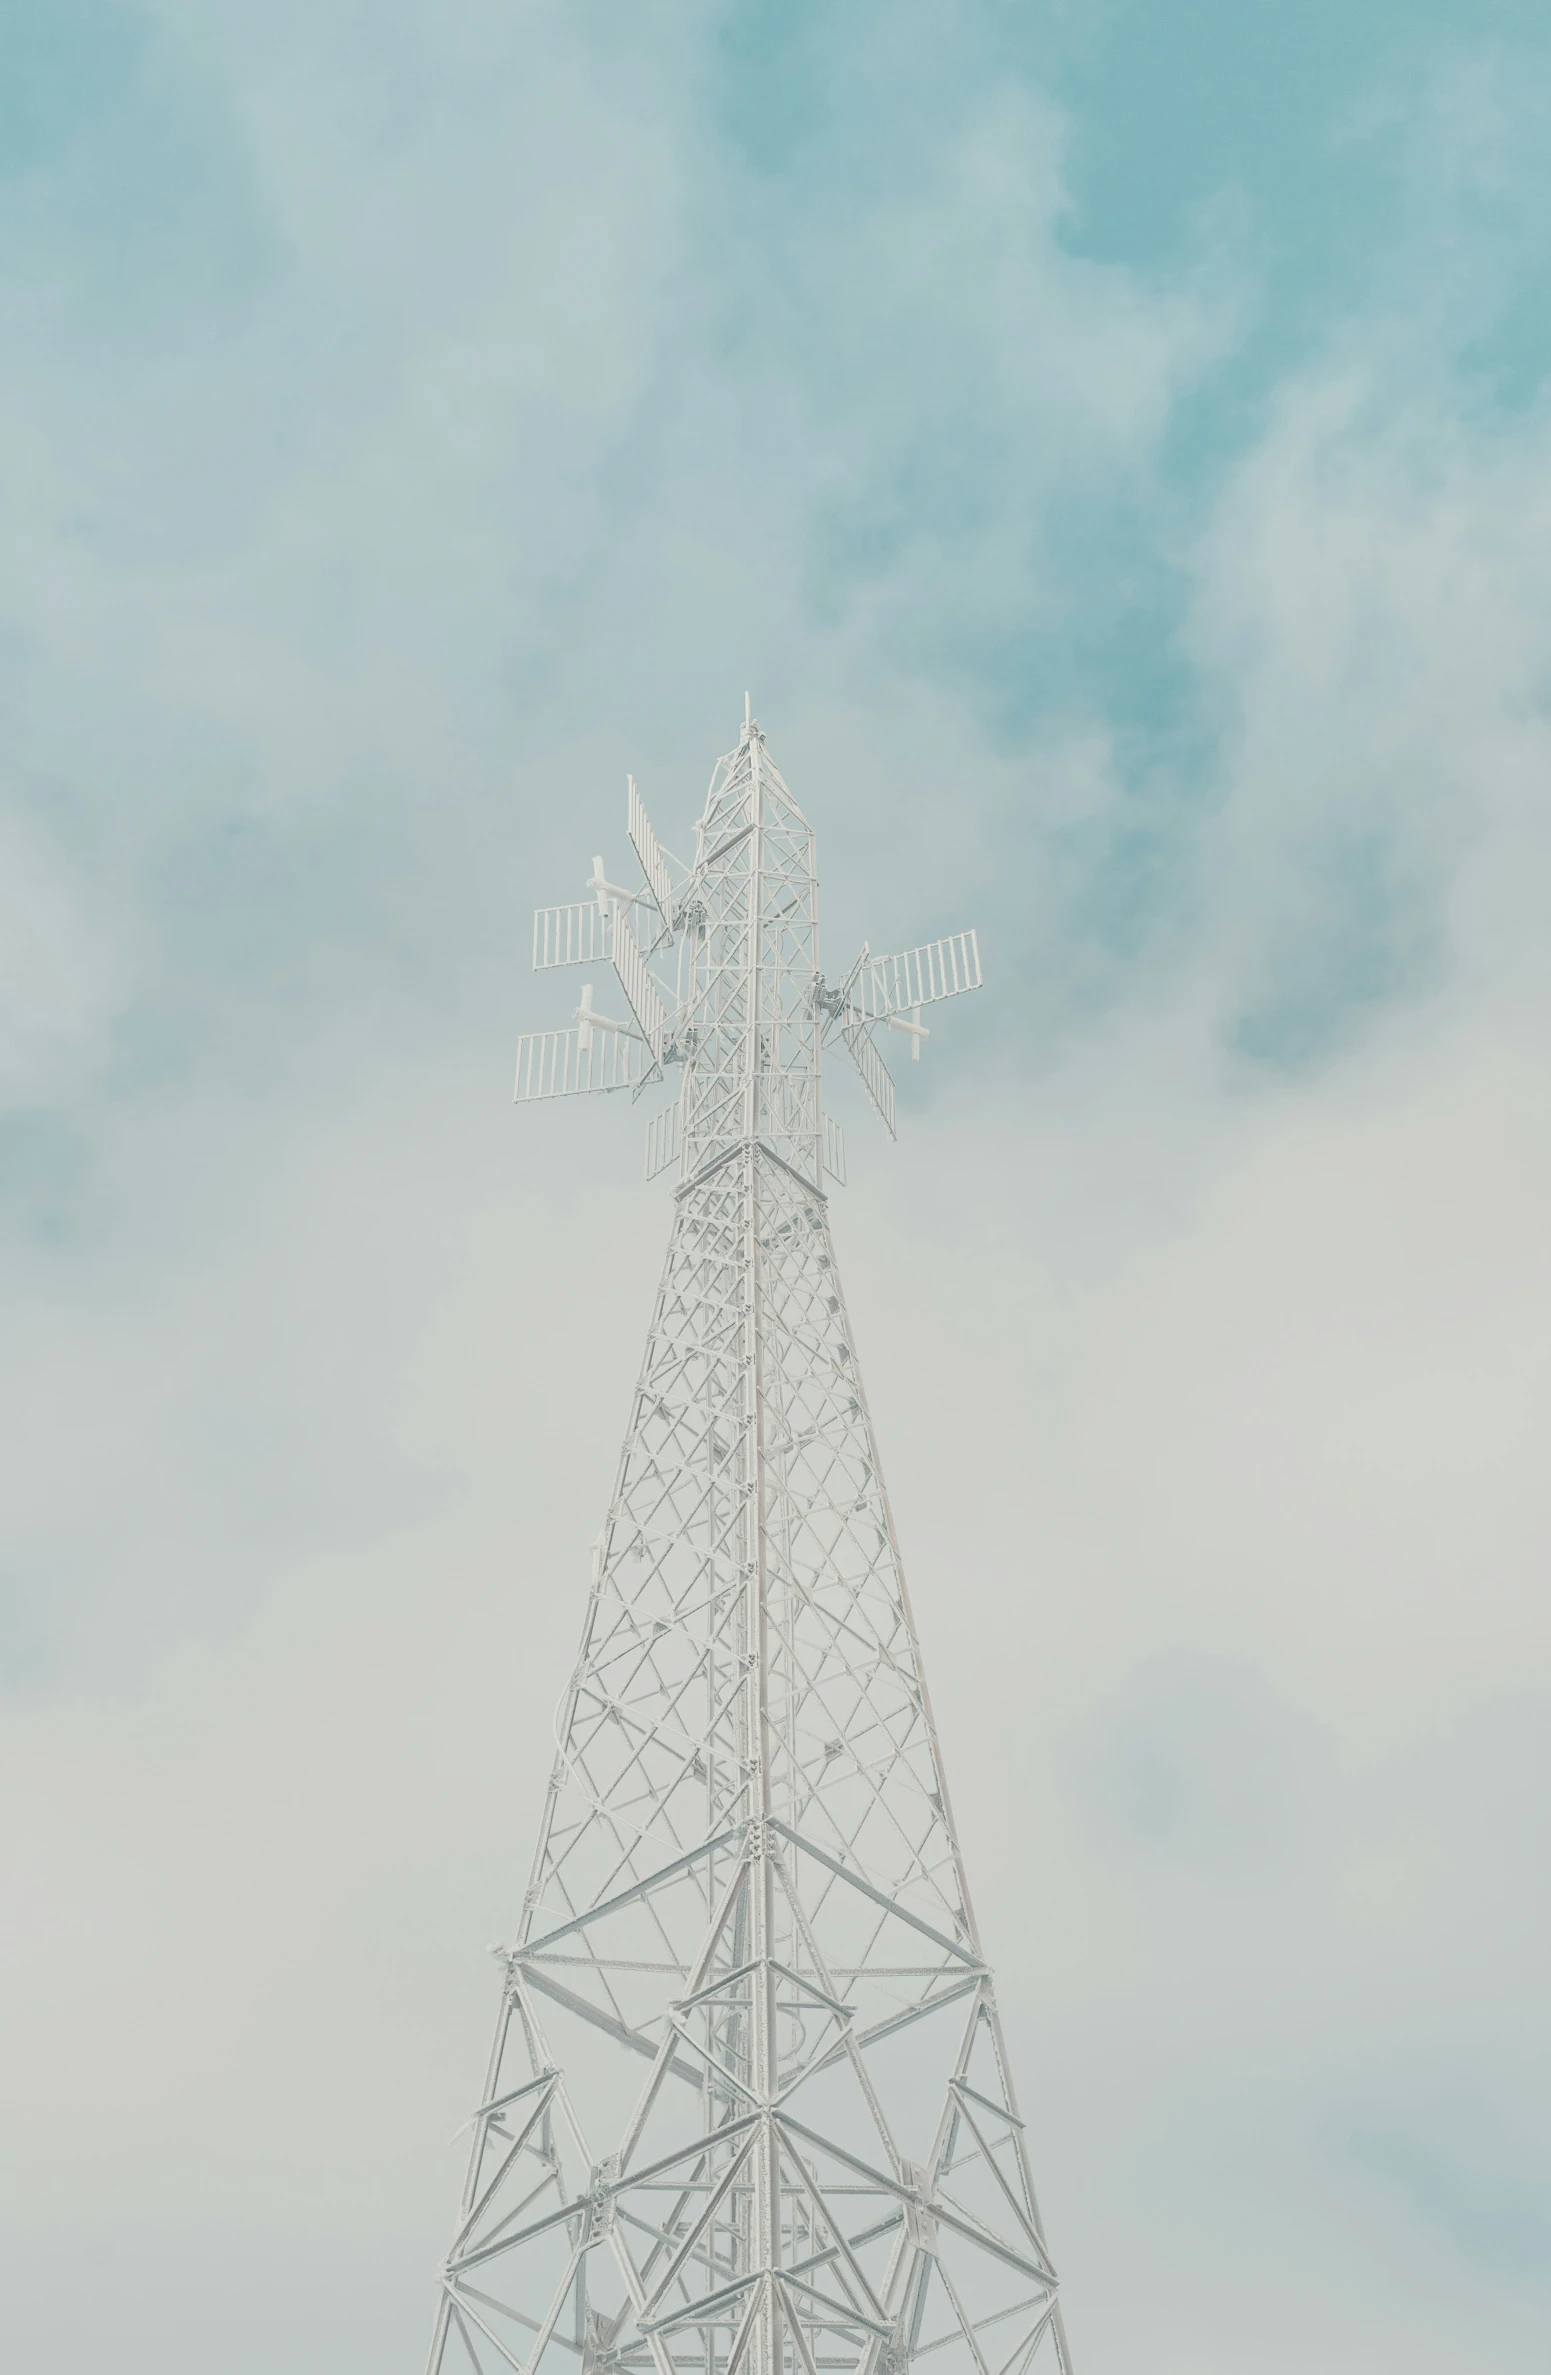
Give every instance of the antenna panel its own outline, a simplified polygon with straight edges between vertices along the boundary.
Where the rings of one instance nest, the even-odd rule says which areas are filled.
[[[605,1030],[594,1025],[589,1049],[582,1050],[577,1029],[526,1034],[518,1042],[514,1102],[526,1102],[640,1086],[654,1068],[652,1053],[643,1040],[624,1030]]]
[[[535,910],[534,921],[533,969],[547,969],[570,964],[610,960],[613,953],[613,912],[602,912],[595,900]]]
[[[862,1019],[853,1019],[842,1024],[842,1036],[868,1095],[891,1137],[897,1136],[895,1124],[895,1085],[887,1066],[872,1039],[869,1025]]]
[[[870,1018],[879,1019],[982,987],[977,935],[972,929],[903,953],[870,960],[862,971],[856,1002]]]
[[[851,1000],[853,990],[870,956],[870,944],[864,941],[848,972],[837,986],[837,996],[842,1003]]]
[[[825,1173],[843,1187],[846,1183],[846,1172],[844,1135],[840,1124],[832,1115],[825,1113],[823,1120],[823,1166]]]
[[[652,1180],[680,1159],[682,1139],[681,1122],[681,1099],[675,1096],[674,1101],[651,1118],[648,1126],[646,1146],[646,1178]]]
[[[674,930],[675,899],[668,866],[636,788],[634,777],[628,780],[628,834],[642,867],[653,898],[660,912],[665,930],[670,933]]]
[[[614,920],[612,956],[616,972],[636,1020],[651,1049],[654,1059],[660,1057],[662,1037],[667,1018],[666,1007],[657,984],[648,971],[638,941],[621,912]]]

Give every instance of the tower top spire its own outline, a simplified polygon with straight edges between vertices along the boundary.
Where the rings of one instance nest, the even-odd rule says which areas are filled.
[[[677,1072],[680,1094],[653,1118],[648,1135],[647,1176],[677,1165],[683,1184],[738,1144],[757,1140],[814,1185],[846,1175],[840,1124],[822,1108],[821,1050],[837,1042],[890,1135],[895,1131],[896,1087],[879,1042],[885,1031],[904,1036],[916,1062],[929,1035],[922,1009],[982,985],[977,938],[972,929],[896,954],[875,957],[866,943],[842,976],[831,982],[820,969],[817,872],[812,831],[769,754],[746,691],[739,747],[717,761],[696,832],[693,862],[680,864],[659,844],[632,777],[627,779],[626,827],[643,879],[633,890],[609,879],[599,855],[587,884],[591,899],[536,912],[534,967],[576,964],[610,967],[626,1012],[609,1016],[589,981],[567,1029],[528,1033],[518,1045],[516,1101],[628,1089],[638,1095]]]

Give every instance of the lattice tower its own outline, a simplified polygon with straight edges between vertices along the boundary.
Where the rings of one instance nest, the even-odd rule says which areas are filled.
[[[679,1092],[648,1130],[648,1170],[678,1169],[672,1236],[593,1578],[580,1656],[564,1698],[533,1874],[504,1964],[501,2007],[455,2237],[442,2274],[430,2375],[895,2375],[1069,2375],[1070,2362],[992,1986],[968,1895],[899,1555],[831,1241],[824,1178],[844,1175],[840,1135],[820,1103],[821,1048],[838,1041],[891,1132],[895,1097],[876,1034],[899,1028],[919,1057],[922,1007],[980,984],[972,932],[890,959],[863,953],[834,988],[820,975],[814,841],[747,710],[738,748],[718,762],[687,870],[662,852],[631,781],[627,820],[645,886],[623,890],[596,863],[588,901],[536,917],[535,962],[610,964],[629,1019],[607,1018],[584,989],[572,1026],[521,1043],[518,1100],[652,1085],[677,1068]]]

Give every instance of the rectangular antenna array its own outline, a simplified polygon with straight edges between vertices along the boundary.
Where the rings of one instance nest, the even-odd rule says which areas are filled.
[[[636,1020],[649,1045],[654,1059],[660,1058],[667,1011],[656,983],[648,971],[640,946],[622,912],[614,918],[612,955],[615,969]]]
[[[648,1126],[646,1150],[646,1177],[650,1181],[680,1159],[682,1141],[681,1122],[681,1100],[676,1097],[674,1101],[651,1118]]]
[[[636,1087],[655,1069],[651,1051],[641,1039],[625,1030],[606,1030],[594,1025],[589,1048],[582,1049],[576,1029],[526,1034],[518,1043],[514,1102],[520,1102]]]
[[[982,981],[976,931],[968,930],[904,953],[867,960],[853,995],[863,1012],[878,1020],[978,988]]]
[[[842,1024],[842,1036],[855,1064],[867,1093],[891,1137],[897,1135],[895,1124],[895,1083],[871,1037],[870,1027],[865,1021],[853,1019]]]
[[[637,790],[634,778],[630,777],[628,781],[628,832],[667,932],[673,932],[675,901],[669,869]]]
[[[840,1123],[826,1111],[824,1118],[823,1166],[825,1173],[843,1187],[846,1183],[846,1173],[844,1135]]]
[[[538,970],[579,963],[611,960],[613,953],[613,912],[601,910],[595,900],[535,910],[534,920],[533,966]]]

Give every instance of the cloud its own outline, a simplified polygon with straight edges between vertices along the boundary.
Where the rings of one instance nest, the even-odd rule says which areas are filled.
[[[0,1106],[14,1107],[52,1099],[66,1082],[78,1082],[102,1057],[107,1029],[121,996],[122,964],[103,931],[88,919],[64,867],[18,819],[0,813]]]
[[[1227,488],[1203,545],[1191,643],[1222,702],[1227,780],[1211,859],[1217,887],[1212,945],[1231,972],[1238,1010],[1224,1018],[1231,1037],[1251,1059],[1296,1063],[1323,1056],[1377,1013],[1437,988],[1458,965],[1477,975],[1524,963],[1522,934],[1504,934],[1491,910],[1541,857],[1539,788],[1551,750],[1545,706],[1545,649],[1551,619],[1537,557],[1551,506],[1551,449],[1543,420],[1472,422],[1447,381],[1420,388],[1347,354],[1284,391],[1265,438]]]
[[[1482,388],[1479,307],[1340,306],[1247,397],[1255,255],[1230,208],[1166,270],[1084,255],[1072,120],[964,11],[801,15],[496,7],[214,9],[162,2],[60,114],[8,235],[5,1021],[16,1223],[5,1244],[4,1750],[17,1952],[6,1977],[20,2329],[58,2365],[180,2370],[217,2325],[232,2370],[412,2364],[493,1989],[481,1952],[516,1900],[666,1215],[636,1184],[639,1114],[506,1111],[510,1037],[553,1012],[552,984],[522,981],[527,907],[581,876],[630,764],[675,845],[747,683],[820,833],[830,951],[981,923],[991,988],[943,1017],[891,1155],[855,1128],[838,1229],[984,1924],[1002,1969],[1082,2366],[1431,2368],[1545,2355],[1538,2296],[1439,2230],[1532,2218],[1545,1957],[1545,1182],[1545,419]],[[172,113],[184,191],[81,229],[98,110],[121,177]],[[1400,132],[1418,193],[1458,182],[1449,77]],[[1468,190],[1446,216],[1466,263],[1504,252]]]

